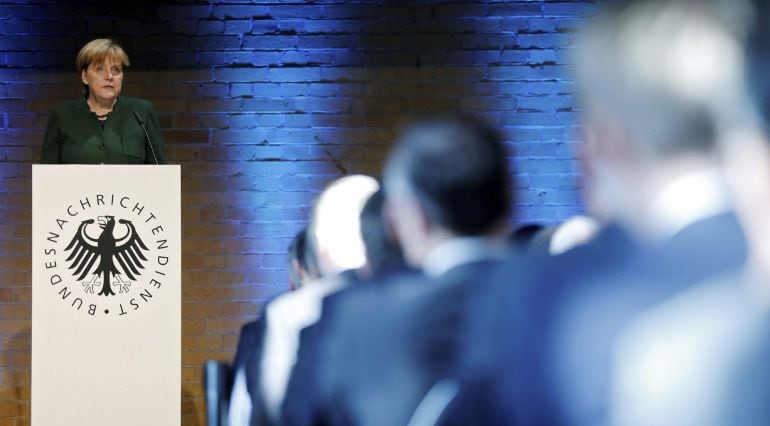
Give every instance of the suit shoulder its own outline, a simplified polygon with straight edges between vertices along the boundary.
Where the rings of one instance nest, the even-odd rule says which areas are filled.
[[[253,320],[245,324],[241,328],[241,335],[249,335],[256,332],[260,327],[264,321],[261,317],[259,319]]]
[[[81,98],[76,98],[65,102],[58,105],[53,108],[52,113],[57,115],[64,114],[74,111],[81,108],[85,101]]]

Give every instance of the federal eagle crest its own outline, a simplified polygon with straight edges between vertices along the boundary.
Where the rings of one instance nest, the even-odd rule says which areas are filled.
[[[94,293],[94,287],[102,285],[98,295],[110,296],[115,294],[110,284],[113,277],[120,293],[128,292],[131,282],[122,279],[123,274],[130,280],[136,280],[136,276],[142,275],[139,271],[147,260],[142,251],[149,250],[141,239],[131,221],[123,219],[118,221],[121,225],[125,225],[126,234],[116,239],[113,233],[116,225],[114,216],[98,216],[97,220],[102,232],[96,239],[90,236],[87,231],[88,226],[94,223],[94,219],[83,220],[65,251],[72,251],[65,261],[70,262],[69,270],[74,270],[73,276],[78,276],[78,281],[84,280],[89,274],[93,275],[90,280],[81,282],[86,293]]]

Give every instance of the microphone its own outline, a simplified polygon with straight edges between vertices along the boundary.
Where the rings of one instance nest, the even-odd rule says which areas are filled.
[[[134,110],[133,114],[137,122],[141,127],[144,131],[147,138],[147,142],[151,150],[156,165],[159,165],[159,163],[152,143],[144,123],[137,112],[135,111]]]

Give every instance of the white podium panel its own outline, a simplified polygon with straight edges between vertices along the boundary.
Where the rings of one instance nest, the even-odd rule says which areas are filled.
[[[132,165],[33,165],[32,290],[32,424],[36,426],[61,425],[95,426],[178,425],[181,421],[181,197],[180,166]]]

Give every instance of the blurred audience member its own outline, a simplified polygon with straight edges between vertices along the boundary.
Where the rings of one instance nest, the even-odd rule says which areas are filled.
[[[233,374],[231,396],[229,407],[229,423],[233,425],[243,425],[248,424],[252,410],[251,394],[257,391],[253,386],[247,386],[245,364],[248,359],[253,360],[261,355],[265,329],[265,319],[261,316],[256,320],[250,321],[241,328],[238,345],[231,369]],[[290,289],[293,290],[301,286],[308,281],[319,278],[314,255],[306,243],[307,228],[302,228],[292,240],[287,251],[287,269]]]
[[[367,201],[362,210],[360,220],[360,229],[364,245],[367,261],[367,265],[361,273],[368,278],[378,277],[390,272],[403,270],[405,266],[403,252],[384,217],[385,195],[383,189],[379,189]]]
[[[745,264],[746,242],[732,206],[717,147],[722,116],[718,105],[734,90],[740,67],[739,25],[708,1],[639,0],[603,3],[601,13],[579,33],[575,61],[585,145],[587,207],[591,215],[607,223],[592,241],[532,266],[538,272],[524,294],[509,291],[522,272],[515,268],[490,280],[498,290],[489,294],[488,305],[510,304],[495,321],[486,346],[509,352],[484,374],[467,378],[469,389],[484,381],[500,387],[488,393],[506,413],[495,423],[597,425],[608,423],[613,351],[622,328],[647,309],[687,287]],[[480,401],[462,391],[448,413],[468,416],[463,400],[472,406]],[[485,314],[481,311],[469,318],[480,322]]]
[[[247,369],[246,363],[253,359],[258,359],[261,353],[264,339],[265,325],[264,314],[256,320],[251,321],[242,326],[236,353],[231,369],[233,375],[232,386],[228,408],[228,425],[236,426],[249,424],[253,410],[252,395],[260,390],[248,383],[246,373]]]
[[[613,381],[611,424],[621,426],[695,425],[704,426],[761,426],[770,423],[770,387],[767,382],[770,365],[770,318],[765,294],[749,287],[739,271],[706,281],[671,298],[642,314],[624,330],[616,345]]]
[[[560,277],[546,274],[564,285],[550,285],[543,292],[544,316],[542,322],[544,380],[549,383],[546,396],[558,404],[559,421],[571,424],[601,424],[607,422],[612,353],[620,329],[642,311],[689,286],[745,264],[747,244],[734,213],[717,149],[721,120],[719,104],[728,99],[740,74],[738,24],[722,14],[715,2],[647,0],[607,3],[601,14],[582,31],[576,57],[577,80],[583,107],[583,121],[589,180],[589,209],[620,225],[633,241],[612,254],[600,251],[608,247],[600,236],[591,243],[565,254],[561,261],[592,273],[583,277],[554,267]]]
[[[320,278],[317,263],[312,248],[307,242],[307,228],[304,228],[296,234],[289,247],[287,254],[287,271],[289,271],[289,286],[291,290],[295,290],[309,281]]]
[[[291,372],[296,360],[301,330],[317,321],[321,314],[321,303],[324,297],[341,289],[357,279],[355,273],[349,272],[365,266],[366,260],[359,225],[360,212],[365,202],[380,186],[374,178],[361,175],[353,175],[338,179],[327,187],[320,195],[314,207],[307,237],[315,253],[321,278],[274,299],[265,309],[266,324],[263,349],[260,362],[248,364],[252,372],[246,371],[251,381],[258,380],[260,391],[254,395],[262,397],[262,401],[254,401],[254,406],[264,404],[266,417],[274,422],[279,420],[281,406]]]
[[[378,425],[408,424],[416,412],[418,424],[437,410],[430,403],[437,395],[442,402],[447,395],[437,383],[451,368],[466,335],[459,320],[479,275],[507,256],[505,240],[510,201],[507,164],[498,136],[476,119],[459,116],[438,116],[415,120],[402,131],[387,162],[384,175],[386,214],[404,251],[406,262],[423,272],[424,276],[398,280],[386,286],[370,286],[369,291],[354,292],[338,304],[328,325],[318,357],[318,390],[321,402],[313,416],[313,424],[345,424]]]
[[[490,246],[493,252],[499,252],[500,240],[507,231],[506,221],[510,207],[510,188],[504,151],[497,135],[490,129],[470,118],[439,117],[416,121],[403,132],[387,162],[384,177],[387,200],[387,212],[409,263],[422,269],[429,275],[438,276],[457,265],[461,265],[473,260],[489,258]]]
[[[383,211],[384,201],[383,189],[379,189],[366,202],[361,212],[360,225],[368,265],[358,272],[362,279],[356,285],[347,287],[324,298],[322,305],[322,315],[318,322],[304,329],[300,334],[300,345],[296,363],[292,371],[282,410],[282,425],[298,425],[311,424],[313,413],[320,403],[317,389],[319,365],[318,359],[319,349],[326,339],[325,335],[330,319],[335,315],[338,304],[371,286],[386,287],[396,280],[414,276],[414,272],[406,269],[403,254],[385,220]]]
[[[767,68],[770,63],[770,6],[765,2],[756,1],[754,28],[749,38],[747,53],[747,91],[758,110],[761,123],[757,128],[752,122],[753,111],[741,102],[744,93],[737,89],[732,102],[724,102],[725,115],[723,147],[734,183],[737,203],[751,238],[751,268],[738,268],[684,290],[644,313],[625,329],[616,348],[612,419],[615,425],[651,425],[694,424],[706,426],[747,425],[766,425],[770,420],[770,391],[766,381],[770,357],[770,321],[768,279],[768,210],[770,195],[767,135],[758,138],[758,129],[767,129],[770,122],[770,81],[767,76]],[[742,1],[724,2],[733,14],[747,6]]]

